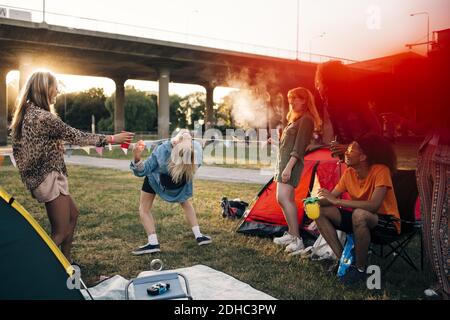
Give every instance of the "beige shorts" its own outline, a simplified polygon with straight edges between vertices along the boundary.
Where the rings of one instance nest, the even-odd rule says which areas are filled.
[[[60,194],[69,195],[69,190],[68,181],[67,177],[60,173],[55,171],[51,171],[47,176],[43,182],[35,189],[31,191],[32,196],[37,199],[39,203],[43,203],[52,201],[57,198]]]

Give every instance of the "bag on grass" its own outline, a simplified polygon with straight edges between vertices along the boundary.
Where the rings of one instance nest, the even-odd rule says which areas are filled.
[[[336,256],[329,245],[323,237],[324,236],[320,235],[318,237],[312,246],[308,247],[301,252],[302,258],[310,258],[315,261],[328,260],[337,260]],[[345,233],[337,229],[337,235],[342,245],[344,245],[346,237]]]
[[[246,202],[242,201],[239,199],[235,199],[230,201],[227,197],[223,197],[221,202],[222,212],[222,217],[224,218],[228,217],[233,219],[236,218],[240,218],[244,215],[245,211],[249,204]]]
[[[312,260],[318,260],[316,261],[325,260],[337,260],[336,256],[329,245],[325,240],[321,234],[317,239],[312,248],[311,257]],[[341,244],[344,244],[346,236],[347,235],[343,232],[337,229],[337,234],[339,241],[340,239]]]

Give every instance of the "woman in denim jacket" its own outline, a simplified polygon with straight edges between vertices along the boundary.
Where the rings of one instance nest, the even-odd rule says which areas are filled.
[[[198,245],[205,245],[211,243],[211,237],[201,234],[194,208],[189,200],[193,194],[193,178],[196,171],[201,164],[202,160],[202,148],[200,143],[192,140],[190,133],[186,130],[182,130],[177,136],[170,140],[164,142],[156,147],[149,158],[144,161],[140,159],[145,146],[144,141],[139,141],[134,148],[134,161],[131,162],[130,167],[134,174],[139,177],[145,177],[141,192],[139,209],[141,222],[148,236],[148,243],[131,252],[136,255],[158,252],[160,251],[160,245],[157,238],[154,219],[151,211],[156,194],[158,194],[164,201],[180,204],[191,227]]]

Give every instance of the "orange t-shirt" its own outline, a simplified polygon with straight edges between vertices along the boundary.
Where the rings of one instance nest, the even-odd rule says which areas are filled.
[[[377,213],[380,214],[390,215],[400,220],[400,216],[394,191],[389,168],[386,165],[376,164],[372,165],[366,178],[361,180],[357,176],[356,171],[352,168],[347,168],[336,187],[334,188],[340,192],[348,192],[352,200],[361,201],[366,201],[370,199],[376,187],[387,187],[387,192],[383,201]],[[398,232],[400,232],[400,225],[399,221],[394,221]]]

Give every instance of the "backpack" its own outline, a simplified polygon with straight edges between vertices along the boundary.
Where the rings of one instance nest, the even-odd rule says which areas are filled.
[[[235,199],[230,201],[227,197],[223,197],[221,202],[222,212],[222,217],[225,218],[227,217],[232,219],[237,218],[241,218],[244,214],[249,204],[246,202],[242,201],[239,199]]]

